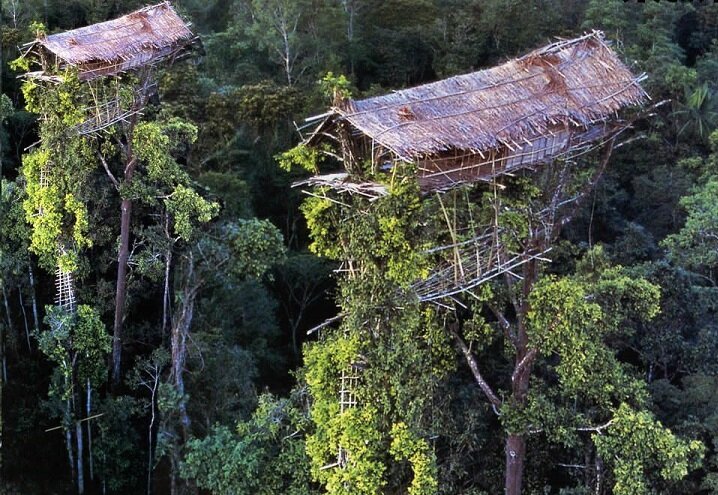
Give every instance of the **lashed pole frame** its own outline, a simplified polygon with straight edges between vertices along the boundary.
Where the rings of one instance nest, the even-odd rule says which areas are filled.
[[[130,124],[130,119],[137,114],[141,114],[147,104],[149,97],[157,91],[157,84],[153,73],[160,64],[172,65],[179,54],[185,50],[185,46],[181,45],[161,57],[153,58],[142,65],[135,66],[130,69],[139,75],[138,82],[133,89],[133,98],[125,106],[121,100],[120,87],[120,80],[124,72],[113,72],[122,68],[122,62],[97,69],[86,70],[82,65],[77,67],[84,74],[98,72],[99,75],[85,80],[93,97],[93,105],[85,108],[88,118],[74,128],[77,133],[83,135],[98,135],[116,123]],[[109,89],[113,94],[100,95],[100,90],[106,89],[109,84],[103,88],[103,83],[109,81],[115,85]],[[101,73],[108,72],[107,76]]]
[[[556,175],[554,184],[546,189],[552,190],[550,196],[538,212],[526,211],[530,221],[526,244],[517,251],[510,251],[502,243],[501,236],[506,230],[500,225],[499,214],[501,203],[497,180],[500,175],[492,172],[491,188],[494,212],[493,223],[475,230],[470,238],[458,242],[455,233],[456,225],[452,225],[447,214],[444,215],[453,243],[426,250],[424,254],[431,256],[451,249],[452,255],[430,272],[428,276],[412,285],[413,290],[420,301],[433,303],[442,307],[450,308],[451,303],[461,303],[456,299],[460,294],[470,292],[480,285],[505,273],[515,276],[514,269],[533,260],[550,261],[546,256],[552,249],[552,243],[560,233],[560,228],[573,218],[580,202],[592,189],[608,163],[617,137],[627,125],[589,149],[603,148],[604,152],[596,168],[595,174],[578,193],[570,197],[565,197],[565,189],[570,169],[577,166],[568,152],[544,167]],[[575,156],[584,154],[589,150],[577,147]],[[436,193],[442,206],[440,193]]]
[[[532,172],[553,167],[558,163],[564,163],[563,173],[567,173],[567,166],[589,153],[601,148],[609,150],[598,168],[602,174],[616,138],[632,125],[635,119],[610,124],[600,123],[587,130],[557,131],[548,138],[541,136],[536,139],[543,147],[535,147],[529,142],[526,148],[503,154],[494,150],[485,153],[473,152],[448,157],[428,158],[419,161],[418,180],[427,177],[444,179],[444,184],[438,188],[432,188],[440,198],[442,193],[476,182],[489,183],[494,199],[494,223],[474,232],[470,238],[459,242],[455,238],[451,244],[434,248],[424,253],[430,255],[451,248],[454,262],[440,264],[425,279],[417,281],[412,287],[420,301],[446,306],[442,299],[456,302],[457,295],[471,290],[483,283],[533,260],[549,261],[545,256],[551,249],[551,240],[555,239],[561,227],[573,217],[579,199],[595,185],[598,177],[589,181],[584,192],[571,198],[562,197],[561,192],[565,184],[557,184],[549,204],[534,215],[542,225],[541,232],[548,242],[535,242],[539,235],[533,232],[534,242],[521,252],[510,252],[501,245],[500,237],[504,230],[499,223],[500,193],[499,177],[524,170]],[[349,173],[314,176],[295,185],[322,185],[342,193],[357,194],[375,200],[388,193],[386,187],[371,181],[353,181]],[[335,137],[342,147],[345,169],[352,170],[356,169],[355,158],[351,134],[343,125]],[[442,160],[456,161],[458,157],[460,166],[446,170],[429,169],[421,163],[436,163]],[[476,169],[483,172],[471,178],[456,178],[456,174]],[[574,209],[562,216],[558,214],[559,208],[565,211],[572,203]],[[321,197],[348,206],[344,202],[320,193]],[[449,220],[445,217],[448,232],[453,233]],[[373,168],[380,159],[372,156]],[[394,158],[394,170],[397,163],[405,160]],[[308,194],[317,195],[307,190]]]

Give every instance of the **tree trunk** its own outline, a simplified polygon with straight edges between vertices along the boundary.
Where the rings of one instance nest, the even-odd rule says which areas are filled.
[[[8,334],[11,338],[15,338],[14,327],[13,322],[11,317],[9,301],[8,292],[3,282],[2,287],[2,292],[5,310],[8,329]]]
[[[18,292],[18,297],[20,306],[22,311],[25,331],[26,340],[28,348],[28,352],[30,353],[32,352],[31,341],[30,342],[29,327],[25,308],[24,303],[22,296],[22,291],[19,287]]]
[[[189,266],[182,299],[182,306],[172,328],[171,344],[172,360],[172,380],[180,398],[178,407],[182,426],[183,440],[188,441],[190,430],[190,419],[186,409],[184,376],[187,354],[187,342],[193,317],[195,300],[198,288],[194,277],[192,257],[190,253]]]
[[[0,361],[3,365],[3,370],[0,374],[0,383],[6,383],[6,377],[4,371],[5,353],[5,349],[4,344],[5,338],[4,325],[0,324]]]
[[[525,433],[508,433],[505,444],[505,495],[520,495],[522,490],[523,473],[526,454],[526,442]],[[517,407],[523,407],[526,400],[534,352],[518,352],[516,359],[516,364],[512,378],[512,397]]]
[[[79,495],[84,495],[84,474],[83,435],[83,430],[81,421],[77,420],[75,424],[75,429],[77,449],[77,486]]]
[[[179,495],[178,484],[178,462],[176,458],[174,453],[171,453],[170,456],[171,469],[170,478],[170,495]]]
[[[116,288],[115,311],[113,335],[113,339],[112,360],[113,364],[112,373],[112,381],[116,386],[120,380],[121,363],[122,341],[122,332],[127,290],[127,269],[129,257],[129,240],[131,223],[132,203],[131,199],[123,199],[121,205],[121,225],[120,242],[118,254],[118,266]],[[125,181],[125,184],[132,180],[130,179]]]
[[[301,321],[303,317],[304,305],[302,305],[299,310],[296,318],[290,318],[292,349],[294,357],[298,359],[300,356],[300,351],[298,343],[298,333]]]
[[[70,400],[68,399],[65,404],[66,409],[65,412],[64,425],[66,449],[71,470],[71,475],[73,483],[77,481],[76,474],[76,469],[73,445],[72,444],[72,424],[70,416],[71,406]]]
[[[86,421],[87,426],[88,446],[88,453],[89,475],[91,480],[94,480],[94,465],[92,447],[92,436],[91,421]],[[86,416],[88,419],[91,415],[92,406],[91,408],[92,389],[90,381],[88,378],[86,385]]]
[[[184,378],[187,356],[187,345],[192,322],[196,297],[201,284],[194,271],[194,261],[191,251],[187,256],[186,271],[184,278],[184,285],[182,289],[181,306],[174,314],[171,332],[171,374],[170,379],[179,396],[178,411],[181,430],[181,439],[174,440],[170,456],[172,460],[171,466],[172,492],[177,493],[196,493],[196,487],[190,482],[179,484],[179,468],[181,461],[182,446],[189,440],[191,431],[191,422],[187,409]]]
[[[521,495],[523,474],[526,450],[526,441],[524,435],[509,434],[506,440],[505,452],[506,458],[505,475],[505,495]]]
[[[148,430],[148,463],[147,486],[147,495],[151,495],[152,470],[153,460],[153,429],[155,421],[155,409],[156,394],[159,383],[159,369],[153,378],[154,380],[151,391],[151,417]]]
[[[355,64],[354,31],[356,8],[353,0],[344,3],[348,15],[347,32],[347,39],[349,47],[350,74],[355,76]]]
[[[65,437],[66,447],[68,455],[68,459],[70,464],[71,470],[71,476],[74,484],[76,477],[76,473],[74,456],[72,444],[72,433],[70,427],[65,427]]]
[[[6,332],[3,331],[3,327],[4,326],[0,325],[0,356],[2,368],[0,375],[0,381],[7,383],[6,349],[5,342],[7,337]],[[9,311],[9,306],[6,294],[5,286],[2,284],[2,290],[6,313],[7,323],[7,328],[10,333],[12,330],[12,322]]]
[[[595,479],[595,495],[602,495],[603,467],[603,462],[601,456],[596,452],[595,465],[595,472],[596,470]]]
[[[522,297],[514,301],[514,308],[517,314],[515,347],[516,351],[515,363],[511,378],[512,393],[511,398],[515,407],[522,408],[525,404],[529,389],[529,384],[534,362],[538,351],[530,347],[526,324],[526,317],[530,311],[529,298],[538,277],[538,268],[536,260],[531,260],[523,266],[523,276]],[[507,435],[505,446],[505,495],[520,495],[522,490],[523,477],[526,454],[526,432],[512,432]]]
[[[31,293],[32,305],[34,324],[34,328],[36,332],[39,332],[39,318],[37,301],[34,274],[32,266],[32,260],[28,258],[28,266],[29,278]]]
[[[121,204],[120,242],[118,250],[118,266],[116,287],[115,310],[113,332],[112,367],[112,386],[116,386],[120,383],[121,371],[122,337],[127,291],[127,272],[130,248],[129,240],[131,229],[132,207],[132,200],[128,198],[123,198]],[[135,126],[139,115],[135,114],[126,129],[125,134],[126,144],[124,148],[124,160],[125,164],[123,182],[123,186],[131,186],[134,172],[138,162],[132,147]],[[136,109],[141,109],[146,103],[146,95],[142,95],[140,101],[136,103]],[[145,74],[142,78],[142,84],[146,85],[149,75]]]
[[[165,255],[165,261],[163,301],[162,335],[162,341],[165,342],[166,331],[170,325],[170,282],[172,258],[172,246],[169,233],[169,215],[166,211],[165,216],[165,235],[168,240],[168,246]]]

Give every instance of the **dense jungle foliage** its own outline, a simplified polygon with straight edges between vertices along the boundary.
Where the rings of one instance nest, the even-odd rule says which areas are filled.
[[[35,85],[17,77],[30,68],[18,59],[21,46],[42,32],[53,33],[115,18],[147,4],[141,0],[5,0],[1,1],[0,194],[0,494],[396,494],[498,494],[514,482],[508,493],[577,495],[718,494],[718,6],[712,2],[640,2],[615,0],[174,0],[173,5],[202,40],[189,57],[160,72],[158,91],[132,129],[118,124],[103,137],[83,137],[66,131],[81,120],[88,95],[72,73],[61,84]],[[644,86],[654,102],[669,100],[635,125],[626,144],[615,150],[605,173],[553,245],[550,263],[538,263],[521,278],[498,278],[482,286],[455,311],[419,303],[407,288],[427,274],[433,260],[421,254],[446,238],[448,216],[471,220],[490,214],[491,194],[481,185],[422,199],[409,166],[385,178],[390,194],[377,201],[345,196],[307,196],[291,185],[315,166],[320,155],[298,145],[305,117],[323,113],[337,96],[367,97],[488,67],[563,37],[574,37],[599,28],[633,72],[648,74]],[[527,230],[526,208],[542,199],[541,182],[520,175],[505,182],[506,218],[518,243]],[[115,341],[120,205],[133,200],[120,340]],[[75,276],[79,306],[72,316],[53,307],[57,266]],[[344,373],[357,373],[353,408],[340,408],[340,383]],[[121,176],[130,145],[138,166],[131,181]],[[511,389],[523,373],[526,389]]]

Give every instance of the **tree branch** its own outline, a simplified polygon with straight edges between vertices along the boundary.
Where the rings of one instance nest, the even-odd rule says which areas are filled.
[[[514,284],[515,284],[513,276],[507,272],[503,275],[506,282],[507,290],[508,297],[513,307],[516,314],[520,314],[522,304],[516,296],[516,293],[514,289]]]
[[[516,366],[512,375],[512,383],[515,382],[521,372],[531,364],[535,358],[537,354],[537,349],[530,349],[526,354]]]
[[[497,396],[483,377],[479,369],[476,359],[466,344],[455,330],[449,329],[450,332],[456,341],[458,346],[464,355],[475,379],[475,380],[489,401],[494,406],[494,410],[496,413],[496,408],[502,406],[502,401]]]
[[[326,320],[322,323],[308,330],[306,334],[309,335],[341,319],[345,316],[345,313],[339,313],[339,314]]]
[[[576,431],[587,431],[600,433],[614,423],[615,419],[612,419],[602,425],[595,426],[579,427],[576,428]]]
[[[108,165],[102,154],[98,152],[97,155],[101,162],[106,172],[112,183],[117,190],[119,190],[120,186],[119,182],[110,170]]]
[[[573,206],[570,211],[556,222],[557,227],[551,235],[555,238],[559,235],[561,228],[572,220],[579,208],[582,201],[595,186],[598,181],[603,174],[611,157],[615,142],[616,136],[614,136],[606,143],[606,147],[604,153],[594,174],[588,182],[584,186],[580,192],[576,196]]]
[[[488,302],[488,306],[497,319],[504,332],[505,337],[513,344],[515,349],[517,345],[517,339],[515,335],[511,332],[511,324],[503,313],[498,308],[495,304],[489,303]]]

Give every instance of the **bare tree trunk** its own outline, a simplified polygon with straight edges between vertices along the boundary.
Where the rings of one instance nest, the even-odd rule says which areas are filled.
[[[601,456],[596,452],[595,463],[595,469],[596,473],[595,484],[595,495],[602,495],[603,468],[603,462]]]
[[[349,9],[348,14],[347,37],[349,43],[352,44],[354,40],[354,27],[356,10],[353,4]]]
[[[303,317],[304,307],[305,306],[301,306],[296,317],[292,319],[290,318],[292,346],[293,355],[297,358],[299,357],[300,351],[298,343],[298,333],[301,321]]]
[[[112,367],[112,383],[115,387],[119,384],[121,375],[122,333],[124,321],[127,292],[127,273],[130,248],[129,240],[131,231],[131,222],[133,201],[128,198],[123,198],[121,204],[120,241],[118,252],[118,264],[113,332]],[[125,165],[122,184],[129,187],[132,183],[133,175],[138,162],[132,146],[135,127],[139,117],[135,113],[131,118],[125,132],[126,143],[123,150],[123,156]],[[140,77],[140,87],[147,87],[152,73],[148,71]],[[140,109],[145,106],[148,95],[143,92],[135,105],[135,109]]]
[[[164,288],[163,295],[163,306],[162,329],[162,338],[163,342],[168,328],[170,325],[170,281],[172,257],[172,251],[171,238],[169,232],[169,214],[165,211],[165,235],[169,242],[165,256]]]
[[[32,264],[32,259],[28,259],[28,269],[31,294],[32,305],[34,325],[35,332],[39,332],[39,318],[37,301],[36,294],[35,281],[33,269]]]
[[[505,491],[506,495],[521,495],[523,475],[526,453],[526,442],[525,433],[508,433],[505,444]],[[516,406],[521,407],[525,404],[532,367],[531,362],[533,359],[529,353],[525,353],[525,349],[517,354],[515,367],[512,378],[512,397]]]
[[[101,476],[101,490],[103,495],[106,495],[107,489],[106,476]],[[101,466],[106,469],[107,462],[106,455],[102,455],[101,459],[100,457]],[[105,438],[103,429],[101,427],[99,431],[101,442],[104,443]]]
[[[183,289],[182,305],[173,325],[171,340],[172,368],[172,380],[180,398],[178,407],[182,426],[183,439],[188,441],[190,430],[190,419],[187,413],[185,395],[184,373],[187,355],[187,342],[192,322],[196,296],[199,288],[198,283],[195,279],[193,257],[191,251],[188,256],[187,270],[185,287]]]
[[[3,332],[1,325],[0,328],[0,356],[2,359],[2,376],[1,378],[6,384],[8,379],[7,374],[7,364],[6,347],[5,343],[7,338],[8,333]],[[6,315],[7,325],[7,329],[9,333],[13,333],[13,327],[7,295],[6,289],[4,284],[2,284],[2,291]]]
[[[71,470],[71,476],[74,484],[76,479],[75,468],[75,464],[73,448],[72,443],[72,432],[70,428],[66,427],[65,430],[65,435],[66,447],[68,455],[68,459],[70,464]]]
[[[521,495],[523,474],[526,450],[526,442],[523,435],[519,435],[509,434],[506,440],[506,462],[505,495]]]
[[[4,383],[8,380],[4,371],[5,355],[5,346],[4,344],[5,340],[5,336],[4,325],[0,324],[0,360],[3,366],[3,371],[0,375],[0,383]]]
[[[10,14],[12,18],[13,26],[16,30],[18,28],[19,14],[19,4],[18,0],[10,0],[9,5],[10,3]]]
[[[187,253],[181,299],[181,307],[174,311],[171,333],[171,369],[170,380],[178,394],[179,400],[177,411],[179,416],[181,432],[181,438],[176,438],[170,455],[171,461],[171,485],[172,493],[196,493],[196,488],[190,482],[180,485],[179,480],[179,469],[181,458],[182,446],[190,439],[191,427],[191,421],[188,413],[184,375],[188,353],[187,349],[196,298],[202,282],[197,276],[194,270],[194,261],[192,252]]]
[[[526,318],[530,310],[529,299],[535,283],[538,277],[538,267],[536,259],[523,264],[523,276],[522,297],[513,302],[517,317],[515,346],[516,350],[515,364],[511,379],[512,385],[512,401],[516,407],[524,407],[529,389],[529,383],[537,350],[529,347],[529,340],[526,325]],[[512,432],[507,435],[505,446],[505,489],[506,495],[520,495],[522,490],[523,476],[526,454],[526,432]]]
[[[288,34],[286,30],[286,26],[282,25],[282,32],[284,51],[283,55],[285,72],[287,79],[288,85],[291,86],[293,82],[292,79],[292,61],[291,48],[289,43]]]
[[[83,430],[81,421],[77,420],[75,424],[75,429],[77,449],[77,486],[79,495],[84,495],[84,460],[83,449],[84,445],[83,436]]]
[[[127,292],[127,273],[130,249],[129,237],[131,232],[132,200],[128,198],[123,198],[121,204],[120,241],[118,252],[118,267],[116,285],[115,310],[113,330],[112,369],[112,383],[115,387],[119,384],[121,375],[122,333],[124,321]],[[137,164],[137,158],[134,153],[132,145],[135,125],[138,117],[134,115],[125,133],[126,141],[124,152],[125,166],[124,170],[123,185],[128,186],[132,184],[133,175]],[[143,101],[139,104],[143,106]]]
[[[509,433],[506,438],[505,447],[505,495],[521,495],[526,452],[526,443],[525,432],[520,433]],[[527,353],[523,345],[516,357],[516,363],[512,377],[512,397],[517,407],[524,407],[527,396],[534,354],[530,351]]]
[[[22,291],[19,287],[18,292],[19,303],[22,311],[25,331],[26,340],[29,352],[31,353],[32,349],[30,340],[28,320],[27,321],[27,316],[22,295]]]
[[[276,51],[280,57],[289,87],[295,82],[292,76],[294,69],[294,65],[297,58],[297,50],[292,45],[291,38],[297,31],[299,21],[301,13],[297,13],[293,20],[290,18],[291,12],[286,11],[282,6],[275,11],[274,26],[282,39],[282,43],[281,47],[276,47]]]
[[[355,69],[354,42],[355,20],[358,8],[356,0],[342,0],[342,4],[346,14],[347,14],[347,26],[346,35],[349,48],[349,54],[350,74],[355,75]]]
[[[176,458],[174,452],[170,456],[171,471],[170,476],[170,495],[179,495],[178,486],[178,462]]]
[[[0,486],[4,486],[3,465],[3,431],[4,427],[3,422],[3,417],[2,413],[3,409],[3,395],[4,381],[2,376],[0,376]],[[0,354],[4,354],[2,344],[3,333],[2,331],[2,327],[0,324]]]
[[[122,342],[122,333],[127,290],[127,271],[129,256],[129,239],[131,223],[132,203],[131,199],[123,199],[121,205],[121,225],[120,242],[118,254],[118,267],[116,287],[115,310],[113,334],[113,341],[112,358],[113,362],[112,375],[112,383],[116,385],[120,382],[121,364]],[[131,183],[131,173],[129,178],[125,177],[125,184]]]
[[[65,439],[66,447],[68,455],[68,458],[71,470],[71,476],[74,484],[76,481],[76,469],[75,462],[74,451],[72,443],[72,433],[70,417],[71,412],[71,402],[67,398],[65,406],[66,407],[64,423]]]
[[[87,425],[88,448],[89,475],[91,480],[94,480],[94,465],[92,447],[92,436],[91,421],[86,421]],[[91,411],[92,409],[91,405],[92,391],[90,380],[88,378],[86,385],[86,415],[88,419],[91,415]]]
[[[9,300],[7,290],[3,282],[2,285],[2,291],[3,299],[5,310],[8,330],[10,335],[14,335],[14,326],[12,320],[10,311]]]
[[[155,399],[159,383],[160,372],[159,369],[152,379],[154,379],[151,391],[151,418],[148,430],[148,464],[147,487],[147,495],[151,495],[152,463],[153,465],[153,429],[155,421],[156,412],[155,403]]]

